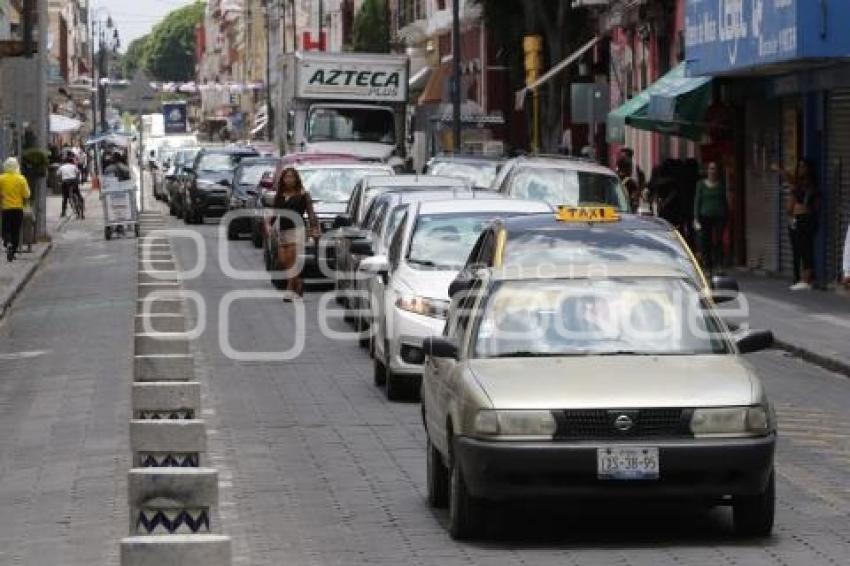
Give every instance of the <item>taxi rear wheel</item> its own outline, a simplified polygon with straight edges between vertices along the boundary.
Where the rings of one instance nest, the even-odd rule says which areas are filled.
[[[473,538],[479,534],[481,517],[479,501],[470,495],[467,489],[459,463],[456,458],[452,457],[450,467],[449,496],[449,534],[453,539],[460,540]]]
[[[735,533],[740,536],[749,537],[769,537],[773,529],[775,508],[775,473],[771,472],[767,487],[763,493],[753,496],[745,496],[733,498],[733,522]]]
[[[449,475],[448,470],[443,461],[442,456],[430,440],[428,436],[426,440],[427,490],[428,503],[433,507],[438,508],[445,508],[449,502]]]

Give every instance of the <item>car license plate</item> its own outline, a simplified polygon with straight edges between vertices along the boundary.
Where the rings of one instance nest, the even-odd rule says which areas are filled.
[[[643,480],[658,479],[660,466],[658,447],[615,446],[597,449],[597,464],[598,478],[603,479],[626,480]]]

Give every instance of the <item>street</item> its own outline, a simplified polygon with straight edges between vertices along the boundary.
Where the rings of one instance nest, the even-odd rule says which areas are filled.
[[[840,564],[850,551],[850,450],[850,381],[775,350],[751,357],[778,409],[779,427],[777,524],[772,538],[761,542],[734,538],[727,509],[707,511],[658,505],[588,504],[510,507],[490,518],[485,538],[475,543],[454,543],[446,532],[447,513],[430,509],[426,503],[424,436],[418,402],[390,403],[372,383],[371,362],[354,341],[332,341],[320,332],[316,314],[322,289],[306,294],[306,347],[297,359],[286,362],[235,362],[222,353],[218,332],[218,302],[231,290],[269,290],[268,281],[235,281],[225,276],[217,259],[218,224],[196,226],[206,245],[207,267],[199,278],[184,283],[186,289],[199,292],[207,302],[207,331],[193,346],[198,379],[202,384],[211,465],[219,468],[222,529],[232,536],[235,564],[644,564]],[[134,287],[133,240],[103,241],[97,216],[83,223],[73,222],[58,238],[55,249],[0,326],[0,564],[117,564],[117,540],[126,534],[125,472],[129,467],[127,428]],[[293,342],[293,307],[273,299],[240,300],[231,305],[230,343],[236,350],[286,350]],[[236,269],[261,269],[261,254],[246,241],[227,242],[231,262]],[[196,263],[192,240],[174,238],[175,257],[184,269]],[[343,332],[347,327],[338,321],[329,326]],[[168,226],[184,228],[172,219]]]
[[[424,436],[418,403],[390,403],[372,383],[372,367],[367,355],[354,341],[331,341],[319,331],[316,314],[321,292],[306,294],[306,346],[303,355],[290,362],[234,362],[220,352],[217,302],[228,292],[239,289],[270,290],[268,281],[233,281],[224,276],[217,261],[218,225],[198,226],[208,252],[206,272],[184,286],[201,293],[208,303],[207,333],[195,344],[195,357],[204,393],[213,462],[221,470],[224,530],[233,536],[234,561],[241,564],[442,564],[826,564],[840,564],[850,552],[850,423],[845,411],[850,399],[850,381],[776,351],[751,356],[779,412],[778,492],[777,521],[774,538],[764,542],[741,541],[731,535],[729,512],[611,504],[509,509],[495,517],[483,542],[459,544],[445,534],[446,512],[431,510],[426,504]],[[240,301],[231,305],[230,341],[236,349],[256,351],[285,350],[292,346],[293,308],[274,299]],[[231,263],[238,269],[262,269],[261,254],[246,241],[228,243]],[[185,269],[195,264],[194,246],[188,239],[175,239],[175,256]],[[344,330],[341,321],[331,327]]]

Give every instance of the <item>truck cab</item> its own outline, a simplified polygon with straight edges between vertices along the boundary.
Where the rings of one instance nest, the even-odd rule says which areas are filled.
[[[289,153],[301,152],[344,153],[364,160],[385,163],[400,171],[404,168],[406,155],[406,119],[408,60],[406,56],[356,53],[305,53],[295,52],[285,57],[283,79],[283,105],[285,120],[278,143]]]

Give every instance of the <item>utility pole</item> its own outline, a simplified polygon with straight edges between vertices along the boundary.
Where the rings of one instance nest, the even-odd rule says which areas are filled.
[[[275,120],[272,101],[271,76],[271,31],[270,27],[271,17],[270,13],[272,4],[272,0],[265,0],[266,52],[266,121],[266,135],[268,141],[274,141],[274,120]],[[284,51],[285,49],[285,35],[282,34],[284,38]],[[285,15],[285,7],[282,9]],[[285,25],[282,31],[285,33]]]
[[[324,16],[323,9],[323,0],[318,0],[318,39],[321,52],[325,50],[324,43],[322,39],[323,31],[323,20]]]
[[[460,26],[459,0],[452,0],[452,36],[453,58],[453,66],[451,90],[452,105],[454,153],[460,153],[461,147],[461,87],[460,83],[461,79],[460,67],[461,63]]]
[[[293,52],[298,51],[297,34],[297,20],[296,11],[295,0],[290,0],[292,26]],[[285,28],[284,31],[285,34]]]
[[[92,122],[92,135],[96,138],[98,131],[98,121],[97,116],[98,112],[97,99],[98,88],[99,83],[95,63],[95,47],[96,33],[94,27],[95,25],[93,15],[90,10],[88,15],[91,34],[91,62],[90,66],[91,82],[91,100]]]

